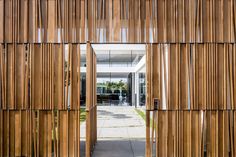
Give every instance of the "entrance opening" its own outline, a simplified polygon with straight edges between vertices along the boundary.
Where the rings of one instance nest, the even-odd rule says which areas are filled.
[[[145,60],[145,44],[91,44],[92,47],[96,55],[97,64],[96,68],[97,74],[97,110],[97,143],[92,156],[100,157],[123,156],[129,157],[130,156],[145,156],[145,122],[144,118],[145,108],[145,95],[146,91],[145,82],[145,75],[146,69]],[[85,46],[81,46],[81,108],[85,107],[86,89],[85,84],[86,78],[86,50],[84,50]],[[85,122],[81,126],[81,137],[85,136],[86,129],[85,128]]]
[[[137,94],[137,89],[139,85],[134,82],[138,80],[139,74],[145,72],[145,45],[127,44],[95,44],[92,45],[97,57],[97,102],[99,106],[133,106],[137,105],[138,101],[136,100],[138,97],[134,95]]]

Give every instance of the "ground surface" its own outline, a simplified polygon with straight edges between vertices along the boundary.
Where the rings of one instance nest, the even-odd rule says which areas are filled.
[[[92,156],[95,157],[145,157],[145,122],[136,112],[133,107],[125,106],[98,106],[98,141]],[[85,138],[85,122],[81,126],[81,136]],[[82,144],[84,148],[84,141]],[[82,152],[85,149],[83,148]]]

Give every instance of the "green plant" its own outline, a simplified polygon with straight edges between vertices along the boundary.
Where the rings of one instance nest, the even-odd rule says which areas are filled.
[[[145,112],[144,112],[141,110],[136,108],[135,110],[138,114],[138,115],[142,117],[142,118],[146,123],[146,116]],[[151,117],[150,119],[150,127],[152,127],[152,122],[153,124]]]
[[[84,122],[86,119],[86,115],[85,108],[80,108],[80,122]]]

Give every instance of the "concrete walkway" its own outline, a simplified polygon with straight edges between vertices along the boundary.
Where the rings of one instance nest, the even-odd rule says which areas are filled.
[[[95,157],[145,157],[145,123],[143,119],[137,114],[133,107],[125,106],[98,106],[98,141],[96,145],[92,156]],[[85,137],[85,124],[82,124],[81,129],[81,136]]]

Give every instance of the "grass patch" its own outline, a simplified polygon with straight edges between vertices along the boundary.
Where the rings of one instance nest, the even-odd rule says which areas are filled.
[[[80,108],[80,122],[84,122],[86,119],[86,115],[85,108]]]
[[[146,116],[145,112],[144,112],[141,110],[136,108],[135,110],[138,114],[138,115],[142,117],[142,118],[146,123]],[[152,118],[150,118],[150,127],[152,127],[152,122],[153,124],[152,119]]]
[[[136,112],[141,116],[144,121],[146,121],[146,116],[144,112],[139,109],[135,109]]]

